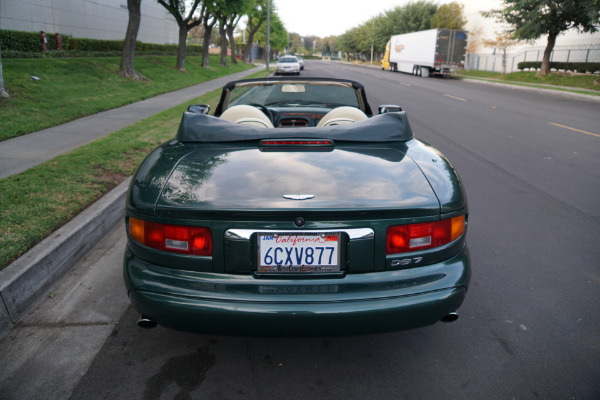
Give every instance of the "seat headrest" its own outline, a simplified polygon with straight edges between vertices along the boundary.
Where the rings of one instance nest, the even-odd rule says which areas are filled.
[[[347,123],[351,123],[360,121],[364,120],[368,118],[366,114],[359,109],[354,107],[342,106],[333,109],[323,116],[317,125],[317,127],[325,126],[336,125]]]
[[[268,117],[261,111],[255,107],[247,105],[237,105],[227,109],[221,114],[220,119],[226,120],[231,122],[269,128],[273,128],[274,126]]]

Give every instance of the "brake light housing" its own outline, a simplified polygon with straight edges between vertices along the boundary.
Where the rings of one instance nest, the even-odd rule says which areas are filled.
[[[402,225],[392,226],[388,227],[386,241],[386,254],[390,254],[403,253],[436,248],[452,242],[458,239],[465,233],[466,223],[465,215],[461,215],[453,218],[432,222]]]
[[[210,228],[164,224],[146,221],[139,219],[129,217],[129,234],[135,241],[152,248],[164,251],[185,254],[204,256],[212,256],[212,234]]]
[[[335,147],[334,141],[330,139],[317,139],[295,138],[284,138],[280,139],[265,139],[260,141],[259,150],[264,152],[277,151],[275,152],[288,151],[321,151],[325,152],[332,151]]]
[[[262,146],[299,146],[297,145],[306,146],[312,146],[316,145],[327,146],[333,146],[333,140],[314,140],[296,139],[288,140],[284,139],[282,140],[262,140],[261,143]]]

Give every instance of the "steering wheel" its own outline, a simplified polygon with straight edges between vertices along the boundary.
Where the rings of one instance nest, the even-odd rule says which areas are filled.
[[[246,105],[249,105],[255,107],[259,109],[268,117],[271,122],[275,125],[276,121],[275,122],[276,117],[274,114],[274,112],[267,107],[261,104],[257,103],[249,103]]]

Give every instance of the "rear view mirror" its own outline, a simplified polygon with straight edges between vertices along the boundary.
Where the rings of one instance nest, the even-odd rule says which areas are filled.
[[[386,104],[388,105],[380,105],[378,108],[379,115],[380,114],[382,114],[390,112],[399,112],[403,111],[401,107],[397,105],[392,105]]]
[[[301,84],[283,84],[281,90],[284,93],[304,93],[305,91],[305,86]]]
[[[208,105],[189,105],[187,111],[192,113],[201,114],[208,114],[208,113],[210,110],[210,106]]]

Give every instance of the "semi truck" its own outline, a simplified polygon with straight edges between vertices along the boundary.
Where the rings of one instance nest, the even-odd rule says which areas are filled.
[[[468,32],[463,30],[447,29],[432,29],[392,36],[386,46],[385,54],[381,64],[383,70],[400,71],[419,76],[439,75],[444,76],[464,67]]]

